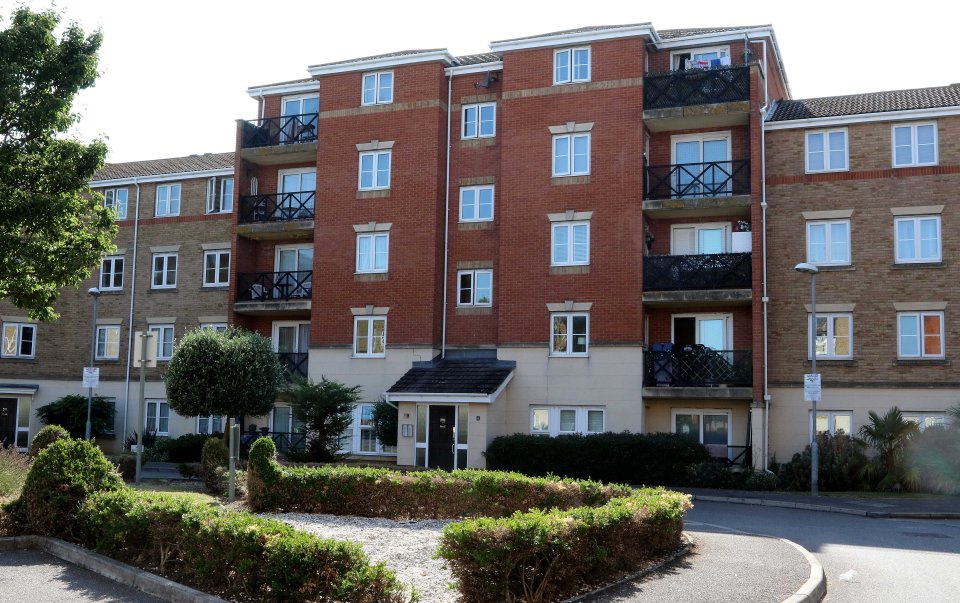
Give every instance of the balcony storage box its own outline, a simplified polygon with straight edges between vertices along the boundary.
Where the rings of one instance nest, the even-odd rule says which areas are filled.
[[[752,252],[752,232],[732,232],[732,238],[731,253],[748,253]]]

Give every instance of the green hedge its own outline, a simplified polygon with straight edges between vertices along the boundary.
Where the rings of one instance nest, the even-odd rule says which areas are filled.
[[[643,489],[595,508],[584,507],[568,510],[536,510],[499,519],[483,518],[451,524],[444,528],[438,555],[445,559],[458,581],[464,603],[493,603],[505,601],[555,601],[572,596],[586,587],[598,586],[640,569],[651,560],[679,549],[683,514],[689,506],[689,496],[660,489]]]
[[[516,473],[477,470],[427,471],[407,474],[387,469],[332,466],[301,468],[284,467],[275,462],[276,450],[271,438],[260,438],[251,447],[248,464],[248,504],[253,511],[289,511],[392,518],[421,518],[502,517],[535,508],[568,508],[600,505],[614,497],[627,495],[632,491],[629,487],[582,480],[533,478]]]
[[[120,491],[98,493],[89,497],[78,513],[77,521],[82,544],[114,558],[146,567],[158,567],[161,573],[206,591],[246,601],[274,600],[287,601],[346,601],[360,603],[400,603],[407,600],[403,587],[383,563],[372,565],[358,544],[325,539],[299,531],[281,522],[217,508],[170,495],[142,493],[125,489]]]
[[[556,475],[580,479],[589,479],[607,482],[652,485],[683,485],[688,467],[709,460],[709,453],[703,445],[677,434],[637,434],[624,432],[590,435],[565,435],[553,438],[523,434],[497,437],[488,446],[485,455],[489,469],[514,471],[533,476]]]

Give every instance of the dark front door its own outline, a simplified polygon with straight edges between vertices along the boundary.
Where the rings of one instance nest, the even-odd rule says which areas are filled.
[[[449,470],[454,469],[454,449],[456,406],[442,406],[430,405],[429,410],[429,428],[428,467]]]
[[[17,399],[0,399],[0,446],[6,446],[13,445],[15,441],[17,421],[16,413],[17,407]]]

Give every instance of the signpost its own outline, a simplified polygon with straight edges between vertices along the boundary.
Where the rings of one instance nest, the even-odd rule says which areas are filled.
[[[96,388],[99,384],[99,367],[83,367],[82,388]]]
[[[145,383],[146,367],[156,367],[156,345],[152,345],[153,332],[148,331],[135,333],[134,367],[140,368],[140,397],[138,411],[137,448],[135,482],[139,484],[141,480],[142,455],[143,447],[143,433],[145,429],[144,409],[145,405]]]
[[[821,385],[821,376],[818,372],[813,374],[804,374],[804,401],[809,402],[817,402],[821,401],[821,394],[822,390]]]

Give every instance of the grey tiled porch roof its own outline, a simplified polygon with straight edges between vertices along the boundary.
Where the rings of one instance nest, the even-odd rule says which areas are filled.
[[[424,362],[416,362],[386,393],[475,394],[491,394],[497,391],[515,369],[516,362],[491,359],[475,359],[471,360],[436,360]]]

